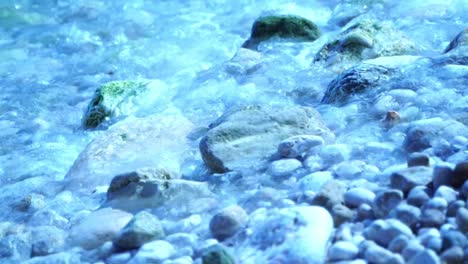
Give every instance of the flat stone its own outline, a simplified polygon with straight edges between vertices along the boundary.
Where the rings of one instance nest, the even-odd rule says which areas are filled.
[[[335,243],[329,248],[328,255],[328,257],[330,261],[334,261],[351,260],[355,259],[358,253],[359,253],[359,249],[352,243],[347,241],[339,241]]]
[[[391,187],[395,189],[398,189],[406,193],[416,186],[421,185],[426,185],[432,181],[432,176],[433,172],[431,168],[424,166],[417,166],[415,167],[410,167],[397,172],[395,172],[390,175]]]
[[[213,216],[210,222],[209,226],[211,233],[213,237],[221,241],[234,235],[239,231],[247,224],[248,216],[244,209],[238,206],[234,205],[223,209],[218,213]]]
[[[344,195],[344,201],[346,206],[353,208],[359,207],[362,204],[367,204],[371,205],[372,204],[374,200],[376,195],[371,191],[367,189],[358,187],[354,188],[352,188],[347,191]]]

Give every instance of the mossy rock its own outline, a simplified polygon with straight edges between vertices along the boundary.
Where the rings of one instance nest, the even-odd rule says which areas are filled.
[[[82,120],[82,124],[85,129],[95,128],[107,119],[123,112],[119,110],[119,107],[130,97],[136,96],[146,90],[148,83],[141,81],[114,81],[103,85],[97,89],[92,99]]]
[[[221,245],[217,244],[208,248],[203,252],[202,259],[202,263],[205,264],[233,264],[235,263],[233,259],[229,254]]]
[[[314,23],[309,20],[299,16],[291,15],[273,15],[258,18],[253,24],[250,38],[244,43],[242,47],[255,50],[261,42],[269,39],[275,37],[297,41],[313,42],[320,37],[320,30]]]

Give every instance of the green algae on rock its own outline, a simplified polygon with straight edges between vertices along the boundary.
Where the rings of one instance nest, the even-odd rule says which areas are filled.
[[[95,128],[107,119],[113,116],[121,114],[123,109],[120,109],[128,99],[141,93],[148,88],[148,82],[140,81],[113,81],[103,85],[97,89],[92,99],[82,120],[82,124],[85,129]]]
[[[262,42],[276,36],[276,37],[298,41],[312,42],[320,37],[320,30],[314,23],[307,19],[299,16],[291,15],[272,15],[270,16],[260,17],[253,24],[250,37],[241,47],[256,50],[258,45]]]
[[[224,247],[218,244],[215,244],[204,251],[202,255],[202,263],[205,264],[233,264],[235,263],[233,259],[229,254],[224,248]]]

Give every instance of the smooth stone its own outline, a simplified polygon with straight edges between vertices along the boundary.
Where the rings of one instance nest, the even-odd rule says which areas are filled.
[[[445,221],[445,217],[444,213],[439,210],[435,209],[424,209],[420,217],[420,221],[422,226],[427,227],[440,227]]]
[[[370,204],[361,204],[357,209],[357,219],[361,221],[363,221],[367,219],[373,219],[374,217],[374,212]]]
[[[441,232],[442,237],[443,241],[442,249],[445,250],[452,247],[457,246],[464,248],[468,243],[467,239],[465,234],[457,230],[447,230],[449,231],[445,231]]]
[[[458,210],[456,213],[456,223],[459,230],[464,233],[468,233],[468,209],[462,207],[458,209]]]
[[[308,191],[319,192],[326,182],[333,180],[333,176],[331,172],[327,171],[319,171],[307,175],[301,178],[298,182],[298,189],[303,192]]]
[[[191,264],[193,263],[193,259],[189,256],[184,256],[182,257],[177,258],[170,260],[166,260],[161,264]]]
[[[353,260],[357,255],[359,251],[358,247],[353,244],[353,243],[345,241],[339,241],[335,243],[329,248],[328,254],[328,258],[331,262],[332,261]]]
[[[371,205],[373,202],[376,196],[373,192],[369,190],[364,188],[356,187],[357,188],[352,188],[347,191],[344,195],[344,199],[345,205],[351,208],[355,208],[361,206],[359,205],[366,204]]]
[[[417,237],[421,244],[427,248],[434,250],[434,252],[440,252],[440,251],[442,247],[442,238],[440,233],[438,229],[434,228],[421,228],[418,233],[418,237]]]
[[[424,205],[422,209],[435,209],[445,213],[446,209],[447,211],[448,203],[444,198],[440,197],[436,197],[432,198],[428,201]]]
[[[406,168],[397,172],[392,173],[390,176],[390,182],[391,180],[390,186],[395,189],[399,189],[405,193],[409,191],[413,188],[419,185],[426,185],[432,181],[433,169],[429,167],[423,166],[412,167]]]
[[[326,144],[322,137],[314,135],[296,135],[298,136],[293,136],[281,141],[278,147],[278,152],[281,157],[288,158],[295,158],[304,157],[312,148]]]
[[[464,161],[466,162],[461,162],[457,164],[454,170],[453,175],[452,186],[455,188],[459,188],[465,184],[467,182],[468,178],[468,161]]]
[[[61,253],[51,254],[51,255],[35,257],[23,262],[20,263],[24,264],[81,264],[80,256],[77,254],[70,253],[66,252],[59,252]]]
[[[136,264],[155,263],[159,263],[169,258],[176,253],[176,249],[169,243],[163,240],[156,240],[143,245],[128,263],[129,264]]]
[[[343,161],[348,159],[351,155],[351,151],[350,146],[349,146],[345,144],[329,144],[322,147],[321,146],[319,153],[317,154],[321,157],[322,161],[322,165],[326,168]]]
[[[341,181],[335,180],[330,180],[323,185],[319,193],[313,198],[312,205],[322,206],[330,210],[337,204],[343,204],[344,202],[345,185]]]
[[[202,264],[233,264],[235,263],[234,259],[227,251],[223,246],[219,244],[215,244],[203,250],[202,255]]]
[[[440,257],[443,262],[448,264],[463,263],[464,257],[464,253],[463,248],[456,246],[454,246],[444,251],[440,256]]]
[[[392,263],[397,264],[403,264],[404,262],[403,258],[400,255],[392,253],[392,252],[382,247],[375,244],[371,244],[365,251],[364,256],[365,258],[369,263],[382,264]]]
[[[113,242],[118,248],[127,250],[131,249],[135,249],[152,240],[162,239],[165,236],[164,231],[158,218],[150,213],[145,211],[142,211],[135,215],[131,220],[117,235]]]
[[[443,185],[439,187],[434,194],[434,197],[439,197],[444,198],[447,202],[449,204],[457,200],[458,194],[459,193],[450,187]]]
[[[67,235],[65,231],[52,226],[40,226],[32,229],[32,236],[33,240],[32,247],[32,256],[42,256],[60,252],[64,249]]]
[[[416,153],[416,152],[410,154],[407,160],[408,167],[425,166],[429,167],[430,166],[429,161],[429,156],[423,153]]]
[[[388,219],[384,220],[380,219],[371,223],[364,231],[364,236],[368,239],[374,241],[380,245],[387,247],[392,240],[401,235],[405,236],[409,239],[414,237],[414,236],[410,228],[400,221],[396,219]]]
[[[393,189],[389,189],[377,194],[372,205],[373,205],[374,212],[376,216],[381,218],[386,217],[389,212],[403,201],[403,193],[399,190]]]
[[[353,219],[355,218],[355,212],[344,205],[340,204],[335,204],[332,208],[331,212],[333,217],[334,226],[337,227],[344,223],[349,222]]]
[[[457,212],[460,208],[464,208],[466,205],[466,203],[462,200],[458,200],[454,202],[453,202],[448,205],[447,211],[446,213],[447,217],[456,217]]]
[[[106,259],[105,263],[108,264],[125,264],[130,260],[132,256],[130,252],[125,252],[121,253],[113,254],[111,256]]]
[[[106,208],[95,211],[88,215],[78,224],[72,227],[70,231],[70,236],[69,236],[71,244],[75,246],[79,246],[87,250],[94,249],[98,247],[107,241],[114,239],[119,232],[132,218],[132,214],[119,210],[109,208]]]
[[[439,258],[436,254],[436,253],[429,249],[427,249],[420,252],[412,258],[409,260],[408,264],[440,264]]]
[[[387,249],[395,253],[401,253],[404,249],[408,245],[409,241],[408,237],[404,235],[400,235],[396,237],[389,243]]]
[[[430,200],[430,196],[428,193],[428,188],[424,186],[417,186],[413,188],[412,188],[408,194],[407,199],[407,203],[416,207],[420,207]]]
[[[290,158],[292,159],[283,159],[275,161],[274,161],[269,165],[268,172],[273,178],[274,179],[284,179],[291,175],[298,169],[302,167],[302,163],[296,159]]]
[[[237,205],[233,205],[223,209],[218,213],[213,216],[209,224],[209,228],[213,237],[221,241],[234,235],[238,232],[243,229],[246,224],[248,220],[248,216],[244,209]]]
[[[408,262],[417,255],[424,251],[426,249],[416,240],[410,240],[408,244],[403,250],[401,254],[406,261]]]
[[[439,165],[434,167],[433,176],[433,188],[437,190],[440,186],[444,185],[446,186],[450,186],[452,185],[453,177],[453,171],[451,167],[442,165]]]
[[[464,197],[467,198],[468,198],[468,181],[465,181],[465,182],[461,188],[461,190],[460,190]]]
[[[197,235],[189,233],[175,233],[170,235],[166,236],[165,240],[172,244],[173,246],[177,248],[188,247],[195,247],[198,239]]]
[[[421,210],[417,207],[403,203],[401,203],[395,208],[391,211],[390,216],[399,220],[403,223],[410,227],[415,227],[419,220],[419,218],[421,214]]]

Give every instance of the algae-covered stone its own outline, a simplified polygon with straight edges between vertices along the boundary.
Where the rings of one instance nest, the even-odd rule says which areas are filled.
[[[50,19],[38,13],[28,11],[23,9],[19,9],[11,7],[0,7],[0,28],[7,29],[12,29],[16,27],[31,25],[35,25],[48,22]]]
[[[322,137],[326,143],[334,140],[334,135],[324,124],[318,112],[312,108],[295,106],[283,107],[257,106],[248,106],[225,114],[209,127],[210,129],[200,143],[200,150],[204,161],[207,166],[215,172],[224,172],[234,170],[241,171],[247,169],[261,169],[265,167],[265,163],[272,155],[276,154],[278,144],[289,137],[296,135],[318,135]]]
[[[320,30],[314,23],[307,19],[299,16],[291,15],[273,15],[258,18],[253,24],[250,38],[244,43],[242,47],[255,50],[261,42],[276,36],[276,37],[298,41],[308,41],[310,42],[316,40],[320,35]]]
[[[408,54],[415,50],[415,44],[401,32],[392,27],[390,23],[382,22],[372,19],[362,19],[349,27],[337,36],[336,38],[332,39],[322,47],[316,55],[313,61],[325,61],[328,65],[341,63],[352,64],[367,59],[376,58],[382,56],[392,56]]]
[[[202,263],[205,264],[233,264],[235,263],[232,257],[224,248],[224,247],[218,244],[216,244],[204,250],[202,254]]]

